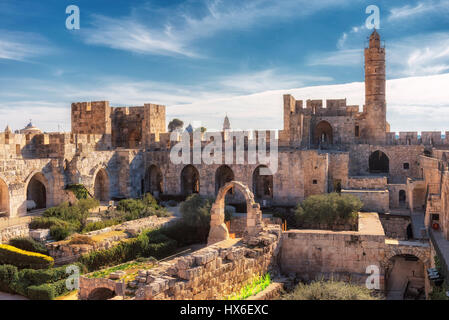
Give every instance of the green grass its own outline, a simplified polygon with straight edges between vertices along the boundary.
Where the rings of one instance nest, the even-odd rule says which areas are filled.
[[[268,287],[271,282],[270,274],[268,273],[263,276],[257,276],[252,282],[241,289],[240,292],[231,295],[226,298],[225,300],[243,300],[251,296],[255,295],[263,290],[267,287]]]
[[[112,267],[106,269],[98,270],[86,276],[89,278],[107,278],[108,275],[114,272],[119,271],[126,271],[132,269],[135,271],[134,269],[146,268],[150,268],[154,265],[154,261],[150,259],[145,259],[145,261],[132,261]],[[137,272],[132,272],[132,274],[133,274]]]

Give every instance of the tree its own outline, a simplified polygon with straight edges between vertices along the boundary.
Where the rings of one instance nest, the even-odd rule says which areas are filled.
[[[176,118],[169,122],[168,127],[168,131],[171,132],[172,132],[183,127],[184,123],[180,119]]]

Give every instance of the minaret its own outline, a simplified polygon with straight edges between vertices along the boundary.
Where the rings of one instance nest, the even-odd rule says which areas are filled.
[[[231,129],[230,124],[230,122],[228,117],[226,114],[223,124],[223,131],[229,131]]]
[[[365,49],[364,55],[365,57],[365,101],[366,123],[366,128],[364,134],[365,139],[370,143],[384,143],[385,141],[387,127],[386,118],[386,99],[385,94],[386,90],[385,53],[385,47],[381,45],[381,41],[380,36],[376,30],[374,30],[369,39],[369,47]]]

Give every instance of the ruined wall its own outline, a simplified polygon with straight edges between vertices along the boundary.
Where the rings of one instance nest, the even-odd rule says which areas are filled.
[[[362,211],[371,211],[380,213],[384,213],[389,211],[389,194],[388,190],[342,190],[341,194],[350,194],[355,196],[359,198],[363,203]]]
[[[379,217],[385,232],[386,237],[401,240],[408,240],[407,228],[411,223],[411,218],[408,216],[395,216],[387,214],[379,214]]]
[[[226,241],[220,242],[185,256],[166,261],[158,266],[149,270],[140,270],[139,275],[135,280],[135,284],[138,288],[135,294],[135,300],[203,300],[220,299],[237,292],[258,275],[263,275],[268,272],[275,276],[277,269],[277,256],[280,250],[281,231],[279,226],[269,226],[263,233],[244,242],[230,244]],[[100,284],[98,279],[91,279],[82,275],[80,282],[79,299],[86,299],[93,290],[100,287],[114,287],[115,282],[109,279],[103,279]]]

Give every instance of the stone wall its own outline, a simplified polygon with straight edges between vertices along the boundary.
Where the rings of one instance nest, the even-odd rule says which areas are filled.
[[[332,276],[336,277],[350,277],[355,281],[363,283],[367,276],[366,272],[366,268],[371,265],[376,265],[380,267],[380,262],[383,258],[382,254],[385,246],[385,238],[380,221],[375,213],[360,213],[359,220],[359,231],[348,231],[338,232],[319,230],[290,230],[283,233],[281,256],[280,261],[281,269],[285,274],[295,273],[304,280],[311,280],[321,276],[328,278]]]
[[[5,228],[1,230],[0,231],[0,243],[6,243],[10,240],[14,238],[21,237],[28,237],[29,233],[29,231],[28,224],[25,224],[21,225],[17,225]]]
[[[175,300],[188,299],[201,300],[220,299],[237,292],[248,283],[253,280],[255,276],[262,275],[269,272],[273,275],[277,273],[277,258],[280,248],[281,231],[279,226],[270,225],[256,237],[237,242],[233,240],[227,240],[199,250],[191,254],[160,263],[158,267],[147,270],[139,270],[139,275],[128,287],[137,287],[135,294],[135,300]],[[99,287],[98,280],[82,276],[80,282],[79,299],[87,299],[90,293]],[[113,285],[110,279],[106,279],[104,286],[109,288]]]
[[[401,240],[408,240],[407,232],[407,228],[411,223],[411,218],[408,216],[395,216],[388,214],[379,214],[379,217],[385,232],[386,237]]]
[[[382,213],[389,212],[389,194],[388,190],[342,190],[342,194],[350,194],[355,196],[359,198],[363,203],[362,211],[372,211]]]

